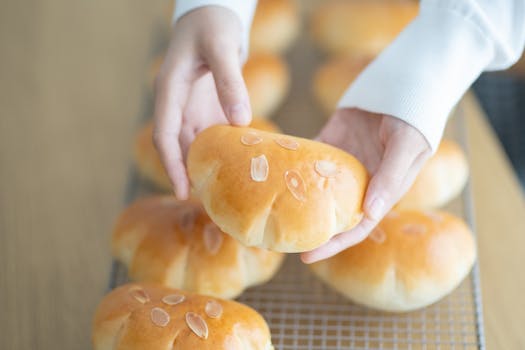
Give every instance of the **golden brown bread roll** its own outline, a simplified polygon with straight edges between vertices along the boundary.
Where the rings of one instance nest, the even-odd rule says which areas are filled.
[[[250,56],[243,69],[243,75],[249,95],[253,114],[265,118],[271,116],[281,104],[288,93],[290,82],[288,67],[285,61],[280,57],[276,55],[266,54],[256,54]]]
[[[261,249],[245,247],[231,237],[221,232],[202,209],[200,205],[187,201],[177,201],[174,196],[156,196],[137,200],[121,214],[113,231],[112,247],[113,255],[127,266],[130,278],[137,281],[160,283],[169,287],[180,288],[193,292],[225,298],[233,298],[241,294],[245,288],[266,282],[276,273],[285,255]]]
[[[265,53],[280,53],[286,50],[297,37],[299,33],[300,23],[300,19],[298,7],[294,0],[259,0],[257,6],[252,25],[250,35],[250,51],[256,53],[262,52]]]
[[[104,297],[97,309],[94,317],[92,338],[94,350],[115,350],[119,349],[134,350],[185,350],[190,349],[209,350],[272,350],[271,338],[268,326],[262,316],[250,307],[233,301],[223,300],[151,284],[127,284],[117,288]]]
[[[326,112],[330,113],[335,110],[338,102],[342,95],[349,86],[373,59],[360,56],[342,55],[329,60],[318,68],[315,74],[313,82],[313,92],[317,100]]]
[[[390,0],[374,0],[370,1],[354,0],[335,0],[323,2],[313,13],[311,20],[311,29],[313,38],[322,49],[332,54],[349,54],[369,56],[373,57],[383,50],[418,13],[418,5],[416,1]]]
[[[213,126],[200,133],[190,147],[187,164],[189,176],[195,195],[200,199],[211,218],[222,230],[249,246],[256,246],[283,252],[299,252],[311,250],[328,241],[333,235],[349,229],[359,222],[362,216],[362,202],[369,177],[363,165],[348,153],[323,143],[285,135],[260,131],[254,129],[228,126]]]
[[[312,271],[327,284],[356,303],[377,309],[396,312],[408,311],[424,307],[437,301],[456,288],[472,268],[476,255],[475,242],[467,225],[459,218],[443,212],[401,211],[391,211],[365,241],[344,251],[333,257],[310,265]]]
[[[447,139],[443,139],[436,153],[427,161],[418,175],[414,183],[409,190],[395,206],[399,209],[428,209],[437,208],[443,206],[460,194],[466,184],[468,177],[468,163],[465,155],[462,149],[456,142]]]
[[[135,162],[141,176],[150,181],[161,189],[168,191],[172,191],[172,187],[156,149],[152,141],[153,131],[153,123],[150,121],[143,126],[138,132],[135,143]],[[258,118],[254,118],[250,126],[257,129],[274,132],[279,132],[280,130],[278,126],[271,121]]]
[[[289,70],[285,61],[277,55],[260,53],[252,55],[249,57],[243,69],[243,75],[249,95],[253,114],[262,118],[268,118],[282,103],[288,92],[290,83]],[[155,58],[151,64],[150,70],[148,76],[149,84],[153,88],[155,79],[159,71],[164,58],[160,56]]]

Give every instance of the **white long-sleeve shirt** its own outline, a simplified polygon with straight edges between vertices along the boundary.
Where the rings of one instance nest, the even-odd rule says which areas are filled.
[[[417,129],[423,134],[433,150],[437,149],[449,114],[465,92],[483,71],[505,69],[517,61],[522,53],[525,42],[525,0],[421,0],[419,14],[385,50],[363,71],[342,96],[338,107],[355,107],[372,112],[390,115],[405,121]],[[230,9],[239,16],[245,32],[244,50],[248,49],[248,33],[256,4],[256,0],[176,0],[175,20],[194,8],[209,5],[219,5]]]

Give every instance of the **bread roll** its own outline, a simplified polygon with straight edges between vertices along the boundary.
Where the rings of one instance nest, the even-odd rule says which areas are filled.
[[[359,56],[343,55],[331,59],[319,67],[315,74],[313,84],[313,93],[317,100],[326,112],[328,117],[335,109],[339,100],[350,85],[371,61],[373,59]]]
[[[459,195],[465,186],[468,179],[468,163],[465,154],[459,145],[452,140],[444,139],[435,154],[427,161],[418,175],[413,185],[395,207],[399,209],[429,209],[442,207]]]
[[[273,114],[283,101],[288,92],[290,83],[289,70],[285,61],[277,55],[260,53],[250,56],[243,68],[243,75],[249,95],[253,114],[262,118],[267,118]],[[163,56],[159,56],[152,61],[148,75],[149,85],[153,89],[155,79],[159,72],[163,61]]]
[[[254,17],[250,34],[250,51],[256,53],[262,52],[265,53],[281,53],[285,51],[297,37],[299,33],[300,21],[299,10],[294,0],[259,0]]]
[[[365,241],[344,251],[333,257],[310,265],[312,271],[328,285],[355,302],[376,309],[395,312],[404,312],[424,307],[437,301],[445,296],[458,286],[472,268],[476,256],[475,243],[469,228],[461,219],[445,212],[393,211],[384,219]]]
[[[153,123],[150,121],[143,126],[138,132],[135,143],[135,160],[138,170],[142,177],[150,181],[160,189],[167,191],[171,191],[172,187],[156,149],[152,141],[153,131]],[[251,127],[262,130],[275,132],[279,132],[279,127],[271,121],[258,118],[254,118],[251,124]]]
[[[151,284],[127,284],[117,288],[104,297],[97,309],[94,317],[92,338],[94,350],[115,350],[119,349],[134,350],[185,350],[189,349],[202,350],[273,350],[269,328],[262,316],[250,307],[233,301],[223,300]]]
[[[321,48],[331,54],[348,54],[369,56],[373,57],[382,51],[418,13],[418,5],[416,1],[390,0],[374,0],[370,1],[356,0],[336,0],[323,2],[313,13],[311,21],[311,29],[313,38]]]
[[[278,56],[269,54],[257,54],[250,56],[243,69],[243,74],[250,99],[253,114],[264,118],[272,115],[281,104],[288,93],[290,82],[288,67],[283,59]]]
[[[178,201],[172,196],[155,196],[137,200],[120,215],[113,233],[112,247],[113,255],[127,266],[130,278],[136,281],[155,282],[171,287],[184,289],[193,292],[225,298],[233,298],[241,294],[245,288],[266,282],[276,273],[282,262],[284,255],[257,248],[247,248],[229,236],[222,233],[201,208],[199,204]]]
[[[232,126],[213,126],[200,133],[190,147],[187,164],[189,176],[195,195],[201,200],[207,213],[220,228],[246,245],[261,247],[282,252],[299,252],[311,250],[328,241],[333,235],[349,229],[359,222],[362,216],[362,203],[369,176],[364,167],[356,158],[341,150],[323,143],[285,135]]]

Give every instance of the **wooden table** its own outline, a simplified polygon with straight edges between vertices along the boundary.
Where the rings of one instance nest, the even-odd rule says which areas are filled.
[[[5,1],[0,15],[0,349],[90,349],[90,321],[94,308],[105,290],[110,262],[108,243],[112,223],[121,206],[133,135],[143,104],[145,70],[155,44],[152,29],[157,27],[167,3],[123,0],[70,2],[64,0],[46,1]],[[466,100],[470,141],[472,174],[476,206],[487,345],[489,349],[525,349],[525,303],[523,297],[525,290],[525,209],[524,198],[500,146],[473,98],[469,96]],[[320,119],[311,123],[322,124]]]

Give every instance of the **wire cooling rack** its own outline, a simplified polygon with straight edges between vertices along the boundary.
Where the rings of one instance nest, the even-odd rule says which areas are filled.
[[[299,260],[298,255],[289,255],[279,273],[267,284],[249,289],[237,300],[253,307],[261,313],[269,323],[275,348],[279,350],[307,350],[364,349],[485,349],[483,331],[483,323],[478,266],[476,265],[467,279],[449,296],[437,303],[420,311],[402,314],[394,314],[375,311],[353,304],[321,283]],[[474,231],[474,220],[470,182],[460,198],[450,205],[447,209],[465,218]],[[153,192],[152,187],[140,179],[135,169],[131,167],[126,196],[126,204],[138,197]],[[460,105],[447,131],[448,135],[458,140],[466,147],[466,134],[464,128],[462,112]],[[110,279],[110,289],[127,281],[127,272],[123,265],[114,261]]]

